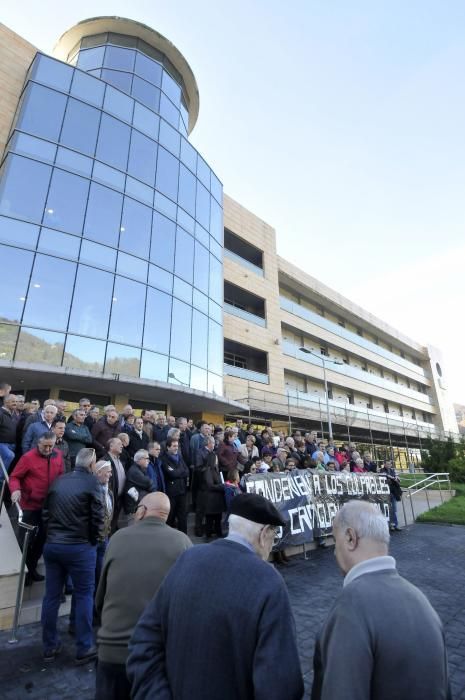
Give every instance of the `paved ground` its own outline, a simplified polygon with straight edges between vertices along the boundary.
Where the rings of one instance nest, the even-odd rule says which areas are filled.
[[[465,527],[418,524],[392,536],[392,554],[396,557],[400,572],[424,591],[442,618],[445,627],[454,700],[465,700],[465,606],[464,583],[465,557]],[[36,623],[20,629],[21,642],[14,646],[7,645],[8,633],[0,633],[0,700],[94,700],[95,668],[93,664],[78,669],[73,666],[73,647],[66,633],[66,619],[61,619],[60,624],[66,644],[62,657],[55,664],[45,667],[41,660],[40,627]],[[311,661],[315,636],[342,584],[331,549],[312,552],[306,561],[301,557],[295,557],[291,563],[280,568],[288,587],[296,622],[298,639],[307,694],[312,682]]]

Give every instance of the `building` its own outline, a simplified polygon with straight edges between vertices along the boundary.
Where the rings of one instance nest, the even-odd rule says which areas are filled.
[[[0,151],[4,151],[0,176],[0,257],[2,261],[0,323],[0,375],[30,398],[51,396],[74,402],[84,394],[97,404],[130,404],[219,421],[242,415],[261,425],[269,421],[276,427],[314,429],[343,441],[354,440],[367,445],[401,448],[409,461],[426,437],[457,433],[457,424],[447,392],[439,351],[405,337],[277,255],[275,230],[222,193],[221,182],[187,139],[197,120],[199,99],[195,78],[183,55],[166,39],[145,25],[127,19],[104,17],[81,22],[61,36],[52,56],[45,55],[3,26],[0,37],[0,78],[5,91],[0,110]]]

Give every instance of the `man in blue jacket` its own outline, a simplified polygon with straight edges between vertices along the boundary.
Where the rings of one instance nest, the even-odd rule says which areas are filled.
[[[301,700],[304,689],[295,638],[294,623],[284,580],[267,561],[277,529],[285,523],[275,506],[260,495],[243,494],[236,497],[232,503],[228,539],[219,539],[209,545],[200,545],[186,551],[169,572],[157,594],[146,608],[138,623],[129,646],[127,669],[133,700],[253,700]]]

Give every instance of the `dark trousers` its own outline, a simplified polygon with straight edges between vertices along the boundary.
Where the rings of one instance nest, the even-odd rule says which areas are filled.
[[[208,538],[213,534],[217,535],[218,537],[222,537],[221,521],[222,513],[218,514],[206,514],[206,524],[205,533]]]
[[[94,643],[92,627],[93,607],[93,599],[95,583],[96,547],[89,543],[83,544],[61,544],[47,543],[44,548],[44,558],[46,569],[46,588],[42,606],[42,614],[41,619],[44,650],[48,652],[59,647],[59,639],[57,633],[57,617],[64,585],[68,574],[71,576],[74,588],[76,645],[77,656],[85,654]]]
[[[130,692],[131,688],[126,675],[126,667],[122,664],[109,663],[98,660],[96,676],[96,691],[95,700],[130,700],[131,697]]]
[[[171,506],[170,513],[167,522],[171,527],[175,527],[177,521],[177,529],[187,534],[187,494],[180,494],[178,495],[169,497]]]
[[[27,524],[36,526],[36,530],[30,533],[26,561],[28,572],[32,572],[36,570],[38,562],[42,554],[45,542],[46,533],[42,521],[42,510],[23,510],[23,522]],[[19,526],[18,536],[20,547],[23,548],[26,529]]]

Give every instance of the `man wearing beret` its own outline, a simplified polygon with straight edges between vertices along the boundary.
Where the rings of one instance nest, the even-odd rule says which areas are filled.
[[[267,561],[277,529],[284,525],[284,520],[273,504],[258,494],[240,494],[232,501],[228,537],[206,545],[199,545],[185,552],[169,572],[156,595],[146,608],[135,629],[129,645],[127,672],[134,700],[257,700],[300,700],[304,690],[295,637],[294,623],[284,580]]]

